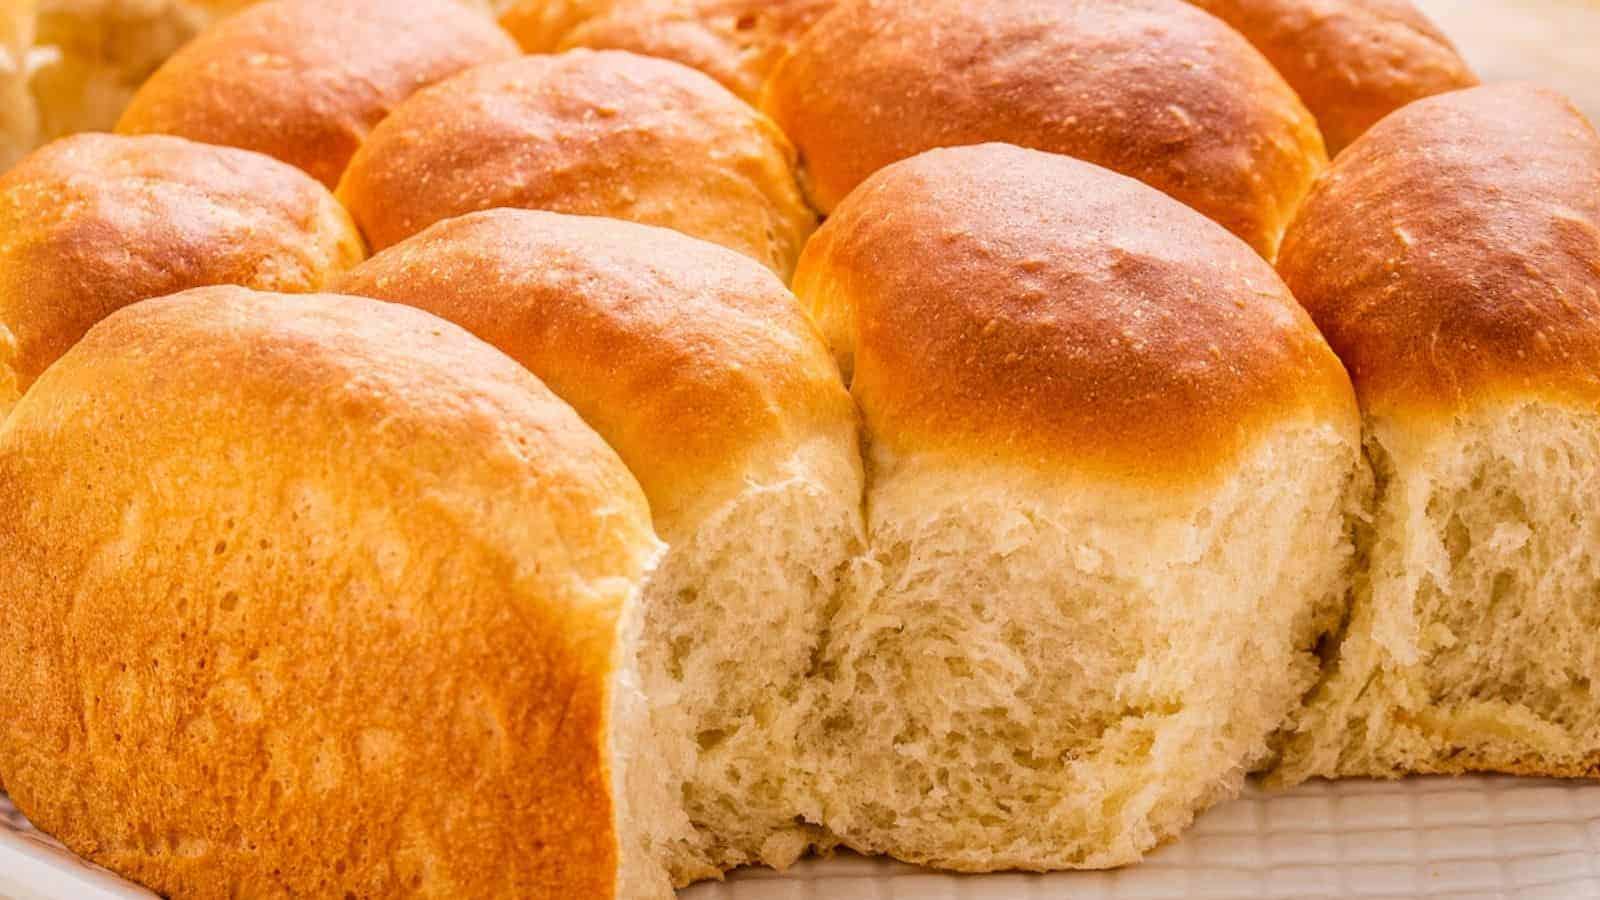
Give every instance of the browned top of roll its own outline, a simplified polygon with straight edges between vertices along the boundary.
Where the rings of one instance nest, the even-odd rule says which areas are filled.
[[[84,134],[59,140],[36,151],[0,178],[0,417],[39,374],[107,314],[137,301],[203,285],[232,283],[287,292],[313,291],[364,256],[363,244],[348,215],[325,188],[299,170],[254,152],[201,144],[175,137]]]
[[[537,55],[473,69],[412,97],[377,128],[353,159],[338,192],[375,248],[384,248],[442,219],[493,207],[517,207],[627,219],[671,228],[738,250],[787,276],[816,219],[802,198],[793,170],[793,150],[774,124],[704,74],[677,63],[618,51],[576,50],[557,55]]]
[[[874,445],[895,454],[938,453],[958,463],[1006,464],[1159,482],[1199,482],[1215,477],[1226,463],[1274,427],[1321,420],[1356,441],[1355,400],[1343,368],[1268,264],[1232,235],[1177,202],[1128,178],[1068,157],[993,144],[927,152],[878,172],[841,204],[807,247],[794,286],[842,359]]]
[[[783,453],[818,437],[854,446],[854,410],[826,346],[791,294],[770,271],[742,255],[672,231],[613,219],[500,209],[443,221],[352,270],[336,284],[337,290],[415,305],[460,324],[527,366],[605,437],[641,481],[657,521],[669,533],[687,509],[742,489],[736,481],[758,455]]]
[[[1271,61],[1316,117],[1331,154],[1339,151],[1381,118],[1416,99],[1477,84],[1476,77],[1448,38],[1408,0],[1189,0],[1237,28]]]
[[[1144,181],[1218,221],[1268,257],[1326,155],[1315,122],[1277,72],[1241,36],[1213,17],[1179,0],[843,0],[800,40],[770,80],[763,104],[797,144],[815,201],[826,212],[877,168],[927,149],[996,140],[1076,156]]]
[[[1500,395],[1559,396],[1589,404],[1600,399],[1600,138],[1574,107],[1556,91],[1514,84],[1471,89],[1422,100],[1387,118],[1350,146],[1316,187],[1286,238],[1279,270],[1348,366],[1367,413],[1447,411]]]
[[[129,307],[103,322],[42,378],[0,434],[0,588],[7,600],[0,626],[0,767],[19,808],[78,853],[173,896],[611,897],[617,859],[606,728],[618,614],[658,551],[638,485],[600,439],[522,367],[450,323],[403,306],[329,295],[274,296],[229,287],[201,289]]]
[[[121,133],[168,133],[210,143],[257,150],[304,169],[331,188],[367,132],[412,92],[475,64],[514,57],[519,50],[508,34],[480,14],[453,0],[272,0],[216,23],[173,56],[139,89],[116,127]]]
[[[800,36],[835,5],[835,0],[614,0],[605,12],[579,23],[565,34],[560,46],[620,49],[676,60],[708,74],[750,103],[758,102],[765,79]]]
[[[501,11],[500,24],[528,53],[548,53],[557,49],[565,35],[585,21],[603,14],[619,0],[511,0],[496,5]]]

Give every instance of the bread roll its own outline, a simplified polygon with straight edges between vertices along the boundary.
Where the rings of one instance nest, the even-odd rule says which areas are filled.
[[[1375,509],[1366,535],[1371,561],[1331,670],[1288,748],[1279,779],[1481,770],[1564,776],[1600,776],[1600,602],[1600,276],[1600,136],[1561,95],[1532,86],[1510,85],[1465,90],[1416,102],[1381,122],[1347,149],[1312,195],[1286,240],[1280,270],[1351,370],[1365,418],[1367,451],[1376,473]]]
[[[621,49],[675,60],[705,72],[746,101],[757,104],[767,76],[805,31],[835,4],[835,0],[613,0],[603,13],[587,18],[566,32],[559,43],[561,48],[582,47]],[[536,49],[524,40],[524,47]]]
[[[649,582],[640,655],[642,676],[687,818],[667,857],[680,884],[754,861],[786,866],[816,838],[815,830],[797,825],[795,741],[801,713],[798,703],[841,568],[860,543],[861,474],[854,409],[827,348],[790,293],[769,271],[737,253],[663,229],[608,219],[502,209],[446,220],[372,258],[340,279],[339,290],[412,304],[462,325],[529,367],[615,448],[645,488],[658,531],[673,547]]]
[[[604,443],[528,372],[455,326],[406,307],[327,295],[289,297],[217,286],[144,302],[106,319],[41,379],[0,433],[0,591],[7,599],[0,637],[0,770],[18,808],[77,852],[164,893],[179,896],[395,896],[668,899],[664,875],[641,851],[646,793],[619,787],[658,768],[637,736],[643,705],[629,661],[638,590],[659,550],[639,487]]]
[[[794,141],[805,164],[812,200],[826,213],[873,171],[926,149],[994,140],[1075,156],[1144,181],[1221,223],[1268,257],[1326,156],[1314,120],[1272,67],[1231,28],[1179,0],[844,0],[802,37],[769,83],[763,106]]]
[[[1381,118],[1416,99],[1477,84],[1477,79],[1447,37],[1408,0],[1189,0],[1234,26],[1271,61],[1316,117],[1330,154],[1338,152]]]
[[[493,207],[517,207],[620,218],[671,228],[738,250],[786,277],[816,221],[795,181],[793,149],[772,123],[704,75],[678,64],[623,52],[578,50],[558,55],[540,55],[474,69],[413,97],[375,130],[353,160],[338,192],[375,248],[380,250],[443,219]]]
[[[1187,825],[1199,809],[1233,793],[1317,672],[1316,639],[1338,622],[1352,556],[1344,514],[1357,467],[1359,435],[1355,401],[1344,370],[1269,266],[1222,228],[1138,182],[1068,157],[994,144],[927,152],[878,172],[836,209],[805,251],[794,286],[841,358],[866,427],[869,556],[842,601],[821,666],[829,693],[808,748],[822,748],[818,817],[854,848],[965,871],[1112,866],[1131,862]]]
[[[41,139],[47,140],[85,130],[110,130],[140,84],[176,50],[214,21],[248,4],[254,0],[22,0],[38,7],[38,67],[32,78],[32,88],[38,100],[42,118]]]
[[[26,57],[31,46],[35,22],[32,4],[13,2],[0,8],[0,173],[4,172],[35,144],[38,125],[38,115],[29,86],[29,74]]]
[[[366,133],[413,91],[475,64],[514,57],[518,49],[509,36],[482,15],[449,0],[271,0],[218,23],[174,55],[139,89],[116,126],[123,133],[168,133],[206,142],[259,151],[298,166],[332,188]]]
[[[365,250],[350,218],[326,189],[299,170],[253,152],[199,144],[175,137],[84,134],[58,140],[35,152],[0,178],[0,419],[37,377],[100,319],[133,302],[198,286],[231,283],[286,292],[312,291],[362,258]]]

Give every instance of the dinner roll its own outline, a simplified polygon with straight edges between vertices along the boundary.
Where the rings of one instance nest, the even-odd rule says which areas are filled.
[[[0,591],[7,603],[0,631],[0,766],[18,808],[74,850],[162,893],[183,897],[357,896],[670,898],[663,873],[641,849],[651,822],[643,783],[659,768],[647,752],[642,700],[630,661],[637,592],[659,550],[639,487],[613,453],[575,414],[522,368],[453,325],[407,307],[329,295],[281,296],[216,286],[140,303],[106,319],[50,370],[0,432]]]
[[[773,75],[762,103],[800,149],[813,201],[826,213],[873,171],[926,149],[996,140],[1075,156],[1147,182],[1216,220],[1268,257],[1325,157],[1315,122],[1280,76],[1242,37],[1216,19],[1178,0],[843,0],[806,33]]]
[[[706,76],[677,63],[620,52],[579,50],[557,55],[538,55],[471,70],[413,97],[376,129],[354,158],[337,192],[376,249],[384,248],[445,218],[493,207],[517,207],[613,217],[668,227],[738,250],[786,277],[816,221],[795,183],[793,149],[771,122]]]
[[[43,141],[84,130],[110,130],[135,91],[164,60],[209,24],[254,0],[23,0],[22,5],[37,7],[37,68],[32,77],[32,88],[39,102]]]
[[[746,101],[757,103],[767,76],[803,33],[834,5],[835,0],[613,0],[606,12],[583,21],[564,34],[559,46],[622,49],[653,56],[669,58],[705,72]]]
[[[960,870],[1101,867],[1129,863],[1188,824],[1199,809],[1234,792],[1318,671],[1314,645],[1338,621],[1352,556],[1344,515],[1357,466],[1359,435],[1355,401],[1343,368],[1268,265],[1222,228],[1141,183],[1064,156],[994,144],[927,152],[878,172],[840,205],[805,250],[794,285],[841,359],[866,427],[869,556],[844,596],[821,667],[829,693],[806,747],[823,759],[817,816],[854,848]]]
[[[164,132],[202,141],[260,151],[303,169],[332,188],[350,157],[370,129],[413,91],[479,63],[516,56],[516,43],[483,15],[450,0],[271,0],[217,23],[170,58],[137,92],[116,126],[123,133]]]
[[[38,114],[30,89],[26,57],[32,44],[34,17],[31,4],[13,3],[0,9],[0,173],[8,168],[34,145],[38,126]]]
[[[260,154],[164,136],[120,136],[90,133],[68,137],[44,146],[0,178],[0,419],[32,382],[99,320],[130,303],[198,286],[231,283],[286,292],[312,291],[362,258],[365,250],[351,220],[328,191],[304,173]]]
[[[1363,539],[1371,559],[1331,671],[1287,749],[1279,779],[1481,770],[1564,776],[1600,776],[1600,483],[1600,136],[1561,95],[1525,84],[1467,89],[1417,102],[1381,122],[1347,149],[1313,193],[1286,240],[1280,270],[1350,369],[1364,413],[1366,450],[1376,474],[1375,510]]]
[[[1384,116],[1416,99],[1477,84],[1477,79],[1447,37],[1408,0],[1189,0],[1235,27],[1271,61],[1316,117],[1330,153],[1336,153]]]
[[[753,861],[785,866],[817,838],[814,830],[796,824],[798,699],[818,643],[840,571],[860,543],[862,477],[854,409],[827,348],[794,299],[770,271],[732,251],[664,229],[617,220],[503,209],[446,220],[374,257],[339,280],[338,290],[411,304],[456,322],[508,353],[540,377],[611,444],[643,485],[658,531],[672,548],[649,582],[641,648],[641,672],[687,819],[668,856],[680,884]]]

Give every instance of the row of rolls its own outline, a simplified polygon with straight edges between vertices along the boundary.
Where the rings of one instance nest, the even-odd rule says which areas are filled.
[[[1600,136],[1563,96],[1529,84],[1482,86],[1431,23],[1397,0],[599,0],[511,3],[269,0],[215,20],[149,73],[107,65],[109,107],[46,98],[40,36],[75,28],[62,0],[39,0],[34,17],[14,16],[3,132],[19,151],[77,109],[115,128],[52,139],[0,176],[0,780],[24,814],[83,856],[169,896],[490,896],[664,898],[677,886],[838,846],[961,871],[1111,867],[1136,861],[1259,771],[1267,781],[1476,771],[1600,776],[1600,179]]]

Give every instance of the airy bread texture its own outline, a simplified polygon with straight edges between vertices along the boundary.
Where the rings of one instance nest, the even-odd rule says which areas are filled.
[[[116,125],[121,133],[169,133],[205,142],[255,150],[300,167],[331,188],[368,132],[412,92],[476,64],[515,57],[519,52],[512,38],[481,14],[450,0],[271,0],[219,22],[173,55],[138,91]]]
[[[1591,638],[1600,622],[1600,564],[1592,552],[1600,538],[1600,185],[1600,136],[1562,96],[1529,85],[1475,88],[1420,101],[1390,116],[1349,147],[1315,190],[1286,240],[1280,270],[1351,370],[1366,420],[1366,451],[1376,474],[1375,512],[1362,537],[1368,563],[1327,679],[1289,740],[1278,779],[1479,770],[1567,776],[1600,776],[1600,652]]]
[[[1345,515],[1357,480],[1359,437],[1355,400],[1345,371],[1267,263],[1215,224],[1140,183],[1067,157],[993,144],[928,152],[877,172],[835,211],[803,254],[794,286],[838,353],[866,423],[869,555],[856,570],[824,647],[822,701],[805,734],[821,775],[813,816],[857,849],[963,870],[1097,867],[1124,864],[1179,831],[1203,807],[1234,792],[1317,673],[1316,641],[1337,623],[1353,556]]]
[[[105,316],[134,302],[200,286],[230,283],[283,292],[311,292],[364,257],[364,246],[349,216],[324,187],[297,169],[257,153],[196,143],[176,137],[85,134],[62,139],[37,150],[0,178],[0,418],[42,372]]]
[[[799,147],[812,200],[826,213],[874,170],[927,149],[996,140],[1074,156],[1141,180],[1221,223],[1270,259],[1283,229],[1327,158],[1314,119],[1270,64],[1229,26],[1178,0],[844,0],[806,33],[771,78],[762,105]]]
[[[640,489],[613,452],[566,406],[516,363],[451,324],[402,306],[328,295],[279,296],[217,286],[141,303],[110,316],[49,371],[0,430],[0,590],[7,602],[0,633],[0,769],[19,809],[74,850],[164,893],[185,897],[354,896],[670,898],[663,871],[638,851],[653,761],[647,743],[622,737],[645,725],[625,638],[641,586],[659,552]],[[627,806],[618,785],[631,779],[637,792]]]
[[[786,866],[816,839],[815,829],[796,825],[795,741],[801,715],[797,705],[839,575],[860,544],[862,476],[853,406],[825,345],[788,291],[768,270],[735,252],[667,230],[616,220],[502,209],[446,220],[376,256],[338,281],[338,290],[411,304],[452,320],[502,349],[545,381],[615,448],[643,485],[659,532],[672,546],[647,588],[640,656],[643,681],[685,818],[663,853],[680,884],[752,862]]]
[[[1231,24],[1268,58],[1315,116],[1331,155],[1337,153],[1384,116],[1417,99],[1478,84],[1476,77],[1448,38],[1408,0],[1188,0]]]
[[[561,48],[582,47],[620,49],[674,60],[705,72],[746,101],[757,104],[767,77],[798,39],[835,4],[837,0],[612,0],[605,12],[587,18],[565,32],[557,45]],[[522,40],[524,48],[539,49]]]
[[[537,55],[474,69],[413,97],[375,130],[356,155],[338,191],[375,249],[382,249],[442,219],[499,206],[614,217],[667,227],[740,251],[787,278],[817,218],[804,201],[794,173],[794,149],[771,122],[703,74],[676,63],[618,51],[576,50],[558,55]]]

